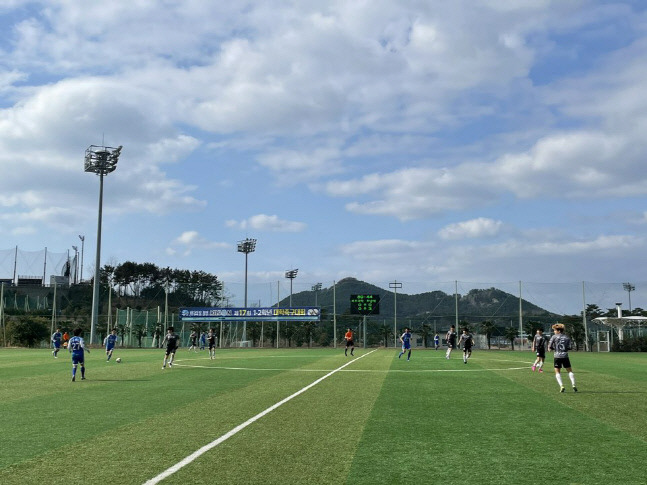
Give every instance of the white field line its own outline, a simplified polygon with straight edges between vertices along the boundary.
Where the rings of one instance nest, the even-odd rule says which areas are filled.
[[[473,372],[496,371],[519,370],[526,370],[530,368],[530,362],[528,365],[523,367],[498,368],[456,369],[394,369],[380,370],[358,369],[337,369],[332,372],[363,373],[424,373],[447,372]],[[264,368],[236,367],[218,366],[210,366],[183,364],[175,364],[173,366],[192,368],[198,368],[220,370],[249,371],[257,371],[261,372],[266,371],[304,372],[313,372],[317,373],[326,372],[330,372],[330,369],[308,369]]]
[[[271,412],[296,397],[310,389],[329,377],[356,361],[376,351],[375,349],[352,360],[332,371],[296,392],[264,410],[210,443],[202,447],[193,453],[167,469],[155,477],[145,482],[145,485],[153,485],[158,483],[176,472],[188,464],[192,462],[208,451],[212,449]]]

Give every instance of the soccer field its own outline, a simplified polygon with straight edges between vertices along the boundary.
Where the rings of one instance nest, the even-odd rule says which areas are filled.
[[[99,348],[86,357],[87,380],[72,383],[69,353],[61,352],[56,360],[48,350],[0,349],[0,414],[2,421],[0,484],[66,483],[165,484],[255,483],[272,484],[322,483],[375,484],[381,483],[562,484],[646,484],[645,459],[647,455],[647,356],[640,354],[571,353],[579,393],[574,393],[565,374],[566,393],[560,395],[548,357],[545,374],[530,372],[531,352],[477,351],[465,366],[458,351],[447,361],[442,350],[414,350],[409,363],[393,350],[357,349],[355,357],[345,357],[343,350],[219,349],[216,360],[210,360],[206,351],[195,353],[180,348],[173,368],[161,369],[164,350],[115,350],[122,363],[105,362],[105,353]],[[159,474],[179,463],[185,465],[161,480]],[[191,459],[185,459],[209,443],[213,446]]]

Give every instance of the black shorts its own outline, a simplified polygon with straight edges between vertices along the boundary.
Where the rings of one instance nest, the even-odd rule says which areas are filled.
[[[545,349],[541,349],[536,351],[536,356],[541,358],[545,358]]]
[[[214,343],[209,343],[209,350],[212,350],[216,348],[216,344]]]
[[[191,346],[196,346],[196,342],[198,342],[194,339],[192,339],[191,342]]]
[[[554,367],[559,369],[560,368],[572,368],[569,357],[565,357],[563,358],[554,358]]]
[[[452,349],[456,349],[456,344],[454,343],[448,342],[448,348]]]
[[[346,341],[346,347],[354,347],[354,343],[352,339],[350,339]]]
[[[472,346],[464,346],[463,349],[464,353],[470,353],[472,350]]]
[[[177,349],[177,347],[172,347],[174,348],[167,347],[166,352],[166,356],[168,356],[175,353]]]

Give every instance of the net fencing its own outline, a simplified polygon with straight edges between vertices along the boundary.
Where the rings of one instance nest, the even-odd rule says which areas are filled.
[[[625,313],[646,314],[641,308],[647,298],[647,282],[635,282],[628,292],[621,283],[578,282],[574,283],[510,282],[491,282],[479,283],[459,281],[421,283],[405,281],[394,292],[388,282],[371,282],[368,291],[380,295],[380,314],[366,316],[366,326],[362,316],[349,314],[349,291],[367,291],[366,283],[354,281],[307,282],[296,280],[252,283],[247,286],[248,307],[294,306],[313,306],[321,308],[321,322],[183,322],[177,313],[180,307],[195,307],[200,291],[193,283],[181,283],[170,289],[159,286],[144,286],[136,289],[101,287],[100,309],[94,344],[100,344],[110,328],[117,327],[120,335],[120,345],[147,348],[158,346],[168,327],[173,326],[180,337],[183,346],[188,346],[191,332],[203,333],[213,326],[217,334],[219,347],[258,347],[262,348],[309,347],[339,347],[344,345],[343,335],[348,327],[354,332],[356,346],[375,346],[400,347],[398,338],[406,325],[413,330],[413,348],[434,348],[434,336],[438,334],[441,346],[445,345],[444,337],[451,324],[469,328],[475,339],[476,348],[529,350],[535,324],[546,330],[565,315],[577,318],[592,305],[602,313],[615,310],[616,303],[622,302]],[[22,315],[39,315],[53,326],[61,326],[68,330],[80,325],[89,338],[90,317],[89,304],[92,298],[92,287],[86,283],[64,287],[5,284],[3,288],[0,323],[6,333],[6,320]],[[606,350],[618,337],[618,331],[587,318],[588,348]],[[245,283],[225,283],[215,307],[244,307]],[[624,339],[646,336],[643,322],[624,327]],[[484,330],[484,321],[494,324],[491,333]],[[0,260],[8,256],[0,250]]]

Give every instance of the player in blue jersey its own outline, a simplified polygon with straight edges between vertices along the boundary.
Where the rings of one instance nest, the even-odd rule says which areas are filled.
[[[205,332],[201,332],[200,339],[200,350],[205,350],[206,342],[206,336]]]
[[[174,327],[168,327],[167,334],[162,343],[162,347],[166,342],[166,351],[163,363],[163,369],[165,369],[168,360],[169,367],[171,367],[175,356],[176,351],[179,345],[179,336],[174,333]]]
[[[60,328],[57,328],[55,333],[52,334],[51,340],[53,347],[52,355],[56,358],[61,346],[62,338],[63,336],[60,330]]]
[[[84,353],[86,352],[90,353],[89,349],[85,348],[85,344],[83,338],[80,336],[82,332],[81,328],[77,328],[73,331],[73,335],[68,344],[68,350],[72,355],[72,382],[74,382],[76,377],[77,367],[79,364],[81,367],[81,379],[85,381],[85,376]]]
[[[439,350],[438,349],[440,345],[440,339],[438,334],[436,333],[434,336],[434,342],[435,350]]]
[[[411,335],[409,327],[405,327],[404,332],[400,337],[400,340],[402,344],[402,350],[397,357],[400,358],[404,353],[408,351],[407,357],[407,361],[411,360],[410,359],[411,353]]]
[[[118,339],[117,333],[117,329],[113,328],[111,332],[104,340],[105,350],[106,348],[107,363],[111,358]]]

